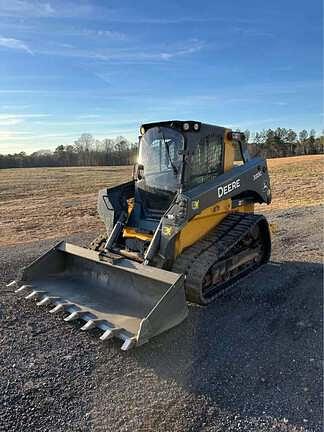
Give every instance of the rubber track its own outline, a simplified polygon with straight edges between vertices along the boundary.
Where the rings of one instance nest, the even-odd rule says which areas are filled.
[[[192,302],[201,303],[201,290],[202,282],[208,270],[219,261],[225,258],[234,247],[245,237],[248,232],[264,218],[262,215],[257,215],[244,213],[232,213],[225,218],[217,227],[215,230],[210,233],[204,238],[185,250],[175,261],[172,271],[185,274],[186,276],[185,286],[187,299]],[[226,282],[226,286],[215,294],[211,299],[211,301],[225,293],[227,289],[235,280]]]

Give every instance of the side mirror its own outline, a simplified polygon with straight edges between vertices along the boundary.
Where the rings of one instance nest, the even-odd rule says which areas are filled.
[[[141,164],[135,163],[133,167],[133,180],[135,180],[135,181],[143,179],[144,175],[144,166]]]

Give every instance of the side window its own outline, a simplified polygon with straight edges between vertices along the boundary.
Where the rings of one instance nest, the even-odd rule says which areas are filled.
[[[234,161],[233,165],[235,166],[239,166],[243,164],[244,164],[243,156],[242,154],[241,147],[239,141],[233,140],[234,154]]]
[[[202,139],[195,150],[191,160],[191,185],[194,186],[208,181],[221,174],[223,169],[223,136],[211,135]]]

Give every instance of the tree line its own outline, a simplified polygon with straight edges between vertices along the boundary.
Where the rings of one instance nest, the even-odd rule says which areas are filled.
[[[137,144],[133,143],[121,136],[114,139],[104,139],[101,141],[96,139],[90,134],[84,133],[71,145],[59,145],[54,151],[48,150],[40,150],[28,155],[24,152],[4,155],[0,155],[0,168],[41,167],[85,166],[123,165],[132,165],[135,161],[137,153]]]
[[[59,145],[54,151],[48,150],[40,150],[28,155],[24,152],[4,155],[0,154],[0,168],[41,167],[82,166],[129,165],[133,164],[136,160],[137,150],[137,143],[133,143],[121,136],[114,139],[97,140],[90,134],[83,134],[71,145]],[[249,130],[244,131],[246,137],[250,144],[255,144],[258,149],[265,157],[270,158],[324,153],[324,134],[322,133],[320,137],[316,137],[316,131],[312,129],[311,131],[303,130],[298,133],[291,129],[278,128],[265,130],[251,134]]]
[[[292,156],[314,154],[322,154],[324,151],[324,134],[322,131],[321,136],[316,137],[316,132],[313,128],[309,131],[304,129],[298,133],[292,129],[278,128],[274,130],[272,129],[262,130],[261,132],[257,132],[251,135],[249,131],[245,131],[246,136],[250,143],[255,144],[262,154],[267,158],[272,158]]]

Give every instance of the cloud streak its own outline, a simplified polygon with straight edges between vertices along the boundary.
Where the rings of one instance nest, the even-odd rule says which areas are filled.
[[[82,29],[84,30],[77,30],[64,33],[74,36],[96,37],[113,40],[118,41],[123,41],[127,40],[127,36],[125,33],[117,31],[109,30],[97,29],[99,30]]]
[[[49,117],[52,115],[48,114],[44,114],[43,113],[39,114],[0,114],[0,120],[2,119],[19,118],[38,118]]]
[[[204,41],[193,39],[171,45],[166,48],[163,46],[149,46],[145,51],[141,51],[136,48],[116,48],[91,50],[87,49],[65,49],[63,48],[59,50],[51,49],[41,49],[35,50],[35,53],[40,55],[57,56],[88,59],[103,62],[125,62],[136,63],[159,62],[166,62],[177,58],[191,55],[200,51],[207,47],[207,45]],[[97,78],[102,78],[99,73]]]
[[[95,18],[106,22],[130,24],[173,25],[192,23],[211,23],[215,22],[224,23],[251,24],[258,22],[255,19],[237,16],[226,17],[218,16],[202,16],[199,14],[171,16],[163,16],[159,17],[153,16],[137,16],[126,8],[112,8],[104,4],[100,5],[93,2],[76,0],[55,0],[50,1],[42,0],[0,0],[0,16],[10,17],[35,18],[58,18],[66,17],[71,18],[76,17]]]
[[[20,118],[9,118],[1,119],[1,116],[0,118],[0,126],[14,126],[20,124],[24,122],[24,119]]]
[[[0,114],[0,126],[14,126],[23,123],[27,120],[29,119],[33,119],[46,118],[51,116],[48,114]]]
[[[0,16],[11,17],[34,18],[55,18],[64,17],[68,18],[89,17],[94,15],[100,11],[101,12],[100,8],[96,8],[88,2],[58,0],[53,1],[33,0],[0,0]]]
[[[19,16],[42,17],[48,17],[54,15],[55,11],[49,2],[38,1],[18,0],[0,0],[0,15],[5,16]]]
[[[8,38],[0,36],[0,47],[17,50],[24,51],[32,55],[33,55],[33,52],[32,51],[26,43],[20,40],[12,38]]]
[[[27,109],[31,107],[30,105],[2,105],[0,108],[4,110],[23,110]]]

